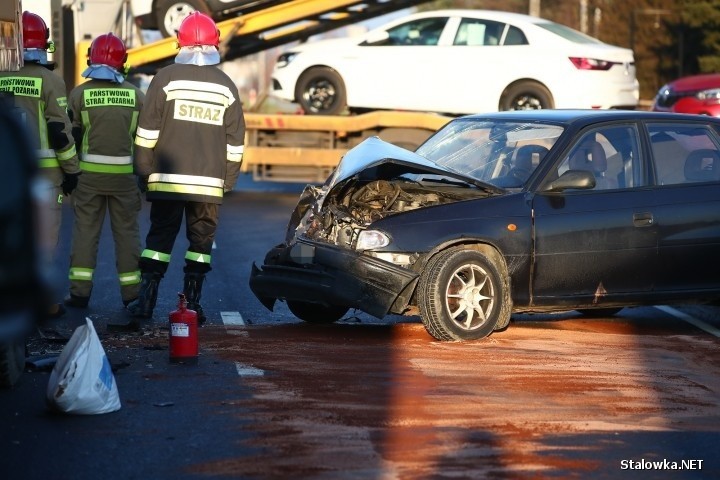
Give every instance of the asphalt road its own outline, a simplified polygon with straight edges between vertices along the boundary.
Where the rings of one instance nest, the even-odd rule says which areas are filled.
[[[615,317],[589,320],[571,312],[554,315],[517,315],[506,330],[478,342],[448,343],[433,341],[416,317],[389,317],[382,320],[352,314],[334,325],[314,326],[296,320],[282,304],[270,313],[252,295],[247,286],[250,265],[283,238],[285,225],[301,187],[244,183],[223,205],[211,272],[203,292],[203,305],[210,323],[199,330],[200,352],[198,366],[169,363],[167,314],[175,308],[182,281],[182,260],[187,242],[179,236],[169,272],[161,286],[155,318],[140,333],[110,332],[106,326],[127,321],[117,287],[109,228],[104,231],[94,293],[88,310],[71,310],[63,319],[42,324],[28,346],[33,360],[56,356],[75,328],[90,317],[96,327],[113,368],[123,407],[117,412],[87,417],[51,413],[44,404],[50,369],[37,361],[15,389],[0,391],[0,479],[94,479],[309,478],[318,479],[493,478],[502,479],[571,478],[720,478],[717,444],[720,439],[720,308],[698,307],[625,309]],[[60,294],[66,293],[71,212],[68,208],[58,263]],[[147,228],[147,209],[141,214],[143,239]]]

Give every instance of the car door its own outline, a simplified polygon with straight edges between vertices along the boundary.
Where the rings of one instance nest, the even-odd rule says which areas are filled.
[[[435,108],[442,104],[443,92],[448,91],[443,79],[447,75],[443,51],[448,50],[439,46],[440,39],[448,19],[447,15],[415,19],[389,28],[386,33],[380,32],[371,32],[364,41],[343,55],[341,74],[346,85],[349,105],[370,108],[418,110],[427,111],[447,111]]]
[[[661,267],[658,272],[655,290],[671,295],[676,292],[681,297],[691,291],[720,290],[720,186],[720,140],[714,130],[704,123],[656,122],[647,125],[653,156],[653,171],[656,185],[657,205],[653,216],[658,228],[659,255],[658,262]]]
[[[646,176],[641,155],[639,130],[636,124],[614,124],[591,130],[578,137],[552,169],[533,200],[534,219],[534,264],[531,279],[531,292],[533,305],[596,305],[643,295],[652,290],[657,268],[657,228],[653,221],[654,191],[646,186]],[[596,179],[596,186],[591,189],[554,192],[543,191],[551,182],[570,169],[588,170]]]
[[[455,28],[451,47],[445,59],[448,66],[448,77],[451,73],[454,92],[467,92],[462,95],[450,95],[448,101],[454,112],[472,113],[498,110],[502,93],[511,83],[520,78],[538,78],[543,69],[547,69],[548,63],[540,58],[543,54],[530,47],[522,31],[518,28],[505,23],[476,17],[462,17]]]

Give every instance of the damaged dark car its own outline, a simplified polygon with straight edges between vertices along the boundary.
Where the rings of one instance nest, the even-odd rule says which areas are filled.
[[[290,311],[305,322],[334,323],[354,308],[379,318],[389,314],[419,315],[429,334],[439,340],[469,340],[482,338],[507,327],[513,313],[575,311],[590,316],[612,315],[628,306],[717,302],[720,292],[720,120],[706,117],[634,111],[536,110],[473,115],[452,120],[412,153],[373,136],[348,152],[324,185],[306,187],[290,220],[284,241],[268,252],[261,267],[253,263],[249,287],[264,306],[272,310],[277,300],[285,301]]]

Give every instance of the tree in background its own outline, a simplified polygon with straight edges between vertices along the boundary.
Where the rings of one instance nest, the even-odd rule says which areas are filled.
[[[684,57],[684,68],[693,73],[698,72],[720,72],[720,0],[707,0],[703,1],[691,0],[679,1],[682,5],[682,22],[675,24],[676,28],[684,33],[684,42],[683,49],[690,54]]]
[[[593,36],[607,43],[633,49],[635,55],[637,74],[641,89],[641,99],[651,100],[662,85],[680,76],[709,72],[720,72],[720,0],[539,0],[541,17],[569,26]],[[486,9],[528,13],[531,0],[437,0],[419,5],[420,10],[432,10],[448,8]]]

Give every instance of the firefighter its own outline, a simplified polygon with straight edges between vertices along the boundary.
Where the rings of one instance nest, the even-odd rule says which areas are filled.
[[[80,173],[71,123],[67,114],[67,96],[65,83],[60,76],[52,72],[56,64],[48,61],[48,53],[54,52],[54,45],[49,39],[49,30],[43,19],[36,14],[26,11],[22,15],[22,27],[24,65],[18,72],[0,72],[0,90],[12,92],[16,104],[23,112],[25,125],[36,152],[44,187],[42,204],[49,206],[40,212],[41,224],[41,244],[50,257],[54,256],[58,244],[62,213],[63,197],[71,194],[76,187]],[[61,302],[52,305],[48,313],[49,318],[57,318],[66,312]],[[52,264],[52,258],[47,258],[48,270]]]
[[[135,172],[151,206],[150,213],[151,223],[139,263],[142,278],[138,299],[127,306],[137,326],[140,318],[151,318],[156,302],[159,284],[169,265],[171,252],[184,216],[189,244],[185,257],[183,290],[188,302],[188,308],[197,311],[199,324],[204,323],[205,317],[200,301],[205,276],[211,269],[211,251],[217,227],[219,209],[224,193],[232,191],[238,176],[243,153],[245,122],[237,88],[231,79],[216,66],[219,62],[219,32],[213,20],[205,14],[194,12],[185,18],[178,29],[177,38],[179,51],[173,65],[166,66],[155,75],[148,88],[135,139]]]
[[[122,302],[126,306],[137,297],[140,281],[138,263],[141,247],[138,218],[141,207],[141,196],[133,170],[133,150],[135,133],[144,95],[140,89],[125,80],[127,52],[123,41],[111,33],[98,36],[93,40],[88,51],[87,67],[82,74],[88,81],[77,86],[69,93],[68,110],[83,174],[73,195],[74,224],[69,271],[70,288],[64,304],[71,307],[86,308],[90,299],[100,237],[106,213],[109,214],[115,249],[116,264]]]

